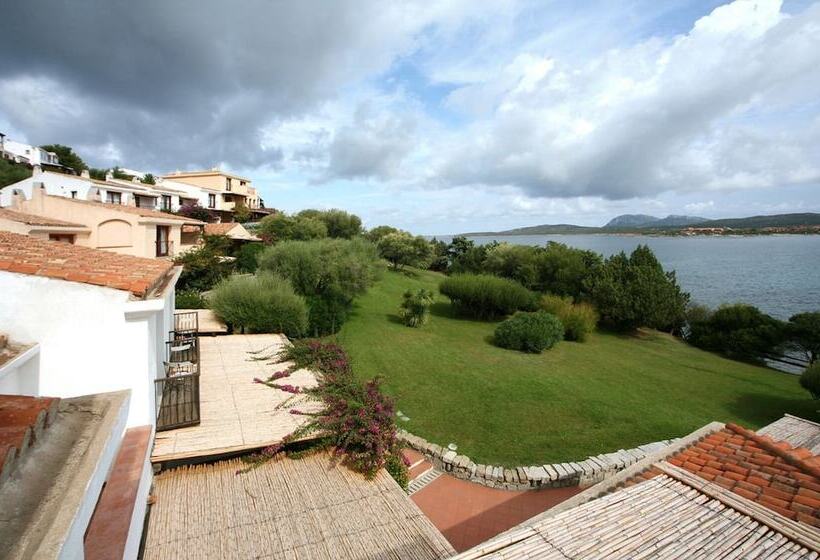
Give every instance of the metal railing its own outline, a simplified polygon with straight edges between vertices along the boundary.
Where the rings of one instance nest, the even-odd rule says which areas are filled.
[[[198,333],[199,329],[198,318],[198,312],[192,311],[193,312],[174,313],[174,334],[181,334]]]
[[[200,424],[201,419],[200,402],[200,368],[199,339],[197,333],[198,324],[185,314],[175,314],[175,330],[169,333],[169,339],[166,343],[164,370],[165,377],[155,380],[155,389],[157,422],[156,431],[162,431]],[[187,330],[176,330],[176,326],[187,327]],[[177,315],[181,316],[178,320]]]

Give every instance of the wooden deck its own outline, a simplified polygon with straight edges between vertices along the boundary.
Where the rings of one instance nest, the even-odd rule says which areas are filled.
[[[258,448],[278,442],[304,422],[304,417],[290,414],[289,409],[298,405],[299,409],[309,410],[317,404],[305,403],[303,397],[291,395],[253,382],[254,378],[266,378],[287,364],[270,365],[267,361],[253,361],[251,352],[267,349],[271,352],[285,344],[286,339],[279,335],[229,335],[225,336],[200,338],[200,381],[201,421],[199,425],[156,433],[151,459],[153,463],[214,455]],[[315,384],[315,377],[308,370],[300,370],[280,382],[303,387]],[[289,404],[280,407],[289,398]]]

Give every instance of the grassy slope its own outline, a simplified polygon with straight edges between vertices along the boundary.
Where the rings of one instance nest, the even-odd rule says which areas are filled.
[[[495,348],[489,341],[495,324],[454,317],[445,297],[439,296],[429,323],[421,329],[411,329],[400,324],[397,311],[404,289],[423,286],[435,290],[441,275],[424,271],[413,277],[389,271],[381,282],[359,301],[355,313],[338,337],[353,358],[357,373],[363,377],[384,376],[386,390],[397,398],[400,409],[412,419],[401,426],[438,444],[457,443],[460,451],[481,462],[508,465],[567,461],[686,434],[712,420],[733,421],[756,429],[788,412],[818,421],[817,406],[799,386],[796,377],[728,360],[690,347],[669,336],[657,333],[629,337],[600,333],[584,344],[564,342],[538,356]]]

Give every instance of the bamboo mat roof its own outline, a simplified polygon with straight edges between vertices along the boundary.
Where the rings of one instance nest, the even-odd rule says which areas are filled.
[[[815,559],[819,554],[807,546],[818,543],[816,530],[787,523],[778,530],[780,520],[768,510],[754,511],[739,506],[741,499],[713,484],[715,493],[707,493],[669,475],[676,467],[672,467],[664,474],[589,502],[482,544],[456,557],[460,560],[492,558],[501,560],[511,558],[565,559],[620,558],[686,559],[749,558]],[[706,486],[711,484],[696,478],[689,483]],[[764,520],[756,518],[757,514],[770,516]]]
[[[431,559],[451,557],[455,552],[441,534],[383,469],[370,481],[342,466],[332,466],[329,455],[322,452],[302,459],[276,458],[243,474],[235,474],[247,465],[237,458],[208,465],[186,466],[162,472],[154,478],[156,503],[152,506],[146,540],[144,559],[284,558],[301,559]]]
[[[811,450],[813,454],[820,455],[820,424],[798,417],[786,413],[782,418],[759,430],[757,434],[766,435],[776,440],[788,442],[792,447],[803,447]]]
[[[287,364],[272,365],[265,361],[252,360],[254,356],[270,355],[288,342],[284,336],[272,334],[200,337],[200,390],[201,424],[157,433],[151,458],[154,463],[211,456],[260,448],[279,442],[305,422],[307,417],[289,414],[290,407],[310,411],[319,406],[300,395],[291,395],[254,382],[254,378],[266,378],[278,370],[285,369]],[[299,370],[280,382],[302,387],[316,385],[315,375],[307,370]]]

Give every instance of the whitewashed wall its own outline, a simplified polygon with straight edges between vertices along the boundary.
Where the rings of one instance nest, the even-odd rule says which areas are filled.
[[[0,394],[6,394],[35,396],[39,395],[39,345],[35,345],[22,352],[7,363],[0,366]]]
[[[132,390],[128,426],[155,425],[154,382],[161,370],[167,332],[173,328],[173,281],[162,298],[142,301],[129,301],[129,293],[119,290],[60,280],[0,271],[0,332],[5,332],[16,342],[40,344],[40,371],[38,391],[40,395],[66,397],[128,389]]]

